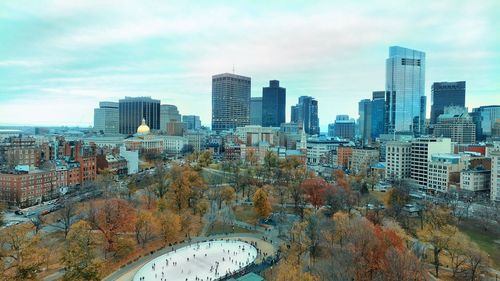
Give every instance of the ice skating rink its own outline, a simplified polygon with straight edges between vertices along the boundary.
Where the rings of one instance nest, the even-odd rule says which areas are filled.
[[[197,243],[176,250],[156,258],[143,266],[135,275],[133,279],[135,281],[213,281],[224,277],[245,267],[254,262],[257,256],[257,251],[255,247],[245,242],[234,240],[216,240]]]

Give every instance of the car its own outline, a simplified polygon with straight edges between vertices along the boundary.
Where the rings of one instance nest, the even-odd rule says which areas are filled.
[[[16,210],[15,213],[17,215],[23,215],[24,213],[20,210]]]

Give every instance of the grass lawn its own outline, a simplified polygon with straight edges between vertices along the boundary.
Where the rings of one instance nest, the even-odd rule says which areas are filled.
[[[207,233],[207,236],[220,234],[229,233],[233,233],[232,226],[221,221],[215,221],[210,227]],[[243,228],[236,226],[234,226],[234,233],[256,233],[256,231]]]
[[[500,270],[500,245],[497,241],[500,240],[500,229],[491,227],[486,231],[479,222],[471,220],[466,220],[458,226],[461,231],[468,235],[471,240],[478,244],[481,249],[487,253],[488,253],[493,263],[493,267],[498,270]]]
[[[234,213],[237,220],[251,224],[255,224],[255,214],[252,206],[244,205],[239,205],[234,208]]]

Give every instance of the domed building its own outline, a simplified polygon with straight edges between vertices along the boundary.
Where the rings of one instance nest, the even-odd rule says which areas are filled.
[[[137,128],[137,135],[148,135],[150,133],[150,129],[148,125],[147,126],[146,121],[143,117],[141,125]]]
[[[164,147],[164,141],[161,137],[150,134],[150,129],[148,125],[147,126],[146,121],[143,117],[141,124],[137,129],[137,133],[132,138],[124,139],[124,144],[127,150],[137,151],[141,154],[162,154]]]

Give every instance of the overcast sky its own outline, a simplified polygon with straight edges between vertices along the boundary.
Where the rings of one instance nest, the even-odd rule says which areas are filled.
[[[182,114],[200,114],[203,124],[211,123],[211,75],[231,71],[252,77],[252,96],[260,96],[269,79],[278,79],[287,90],[287,121],[290,107],[302,94],[318,98],[320,122],[323,131],[338,113],[357,117],[357,101],[371,97],[371,91],[385,89],[385,63],[390,45],[398,45],[427,52],[426,92],[429,106],[431,82],[467,80],[466,104],[470,108],[488,104],[500,104],[500,1],[392,1],[163,1],[96,1],[84,0],[38,1],[2,0],[0,4],[0,124],[55,125],[73,125],[88,126],[93,123],[93,109],[103,100],[115,101],[125,96],[151,96],[165,103],[176,104]]]

